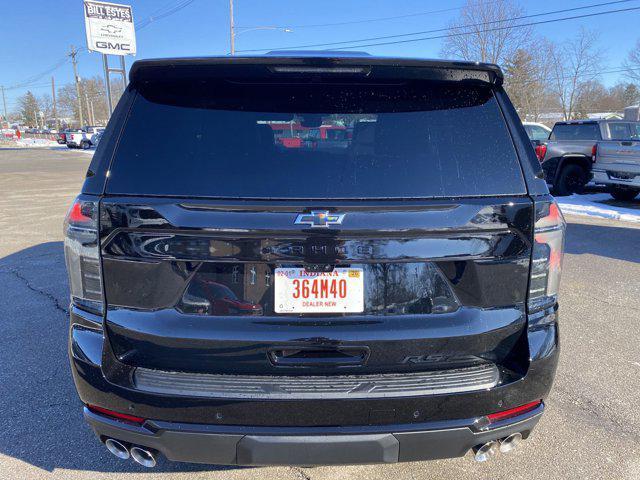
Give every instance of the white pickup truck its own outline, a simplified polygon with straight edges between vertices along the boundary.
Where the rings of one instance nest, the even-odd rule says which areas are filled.
[[[616,200],[633,200],[640,192],[640,122],[630,122],[618,121],[612,127],[617,131],[611,132],[612,140],[599,141],[594,148],[593,179],[596,184],[608,186],[611,194]]]
[[[77,148],[88,149],[97,146],[103,131],[104,131],[104,127],[94,127],[85,127],[81,130],[74,132],[66,133],[66,143],[68,148]]]

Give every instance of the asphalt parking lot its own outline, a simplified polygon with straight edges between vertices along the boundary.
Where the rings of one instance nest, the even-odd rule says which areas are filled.
[[[83,152],[61,149],[0,149],[0,410],[0,479],[80,478],[103,479],[119,478],[136,479],[369,479],[521,479],[538,478],[561,479],[640,479],[640,250],[640,227],[627,223],[570,216],[561,297],[561,362],[547,411],[530,440],[514,452],[483,464],[476,464],[470,456],[454,460],[388,465],[305,468],[234,468],[174,464],[163,460],[155,470],[146,470],[131,461],[121,462],[106,451],[83,423],[80,404],[72,384],[67,357],[67,290],[62,248],[62,223],[67,207],[79,190],[91,156]]]

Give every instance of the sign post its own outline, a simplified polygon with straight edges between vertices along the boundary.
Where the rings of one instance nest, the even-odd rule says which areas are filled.
[[[102,53],[109,115],[113,113],[113,104],[110,77],[110,73],[114,72],[122,75],[124,85],[126,86],[126,72],[124,55],[136,55],[136,39],[131,6],[91,0],[84,0],[85,22],[88,50]],[[108,61],[108,55],[115,55],[120,57],[120,68],[110,68]]]

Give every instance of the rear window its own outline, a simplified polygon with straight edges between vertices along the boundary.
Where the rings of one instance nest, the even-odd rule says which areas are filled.
[[[550,140],[554,141],[557,140],[599,140],[601,139],[599,126],[595,123],[587,123],[585,124],[556,124],[554,127],[550,136]]]
[[[144,87],[135,98],[111,168],[107,191],[116,194],[141,194],[235,198],[407,198],[522,194],[526,192],[516,152],[492,90],[488,87],[416,81],[395,85],[303,84],[268,84],[256,85],[212,80],[196,83],[156,84]]]

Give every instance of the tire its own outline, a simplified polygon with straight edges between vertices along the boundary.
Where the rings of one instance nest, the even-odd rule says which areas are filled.
[[[624,188],[619,188],[613,187],[610,193],[613,198],[620,201],[633,201],[640,192],[639,190]]]
[[[68,144],[66,146],[70,149],[74,148],[72,145]]]
[[[556,185],[554,185],[555,195],[560,196],[566,196],[575,193],[581,193],[583,190],[588,180],[587,173],[581,166],[574,164],[568,164],[570,165],[563,166],[558,178]]]
[[[90,142],[86,141],[82,141],[80,145],[80,148],[84,150],[86,150],[90,148],[91,146]]]

